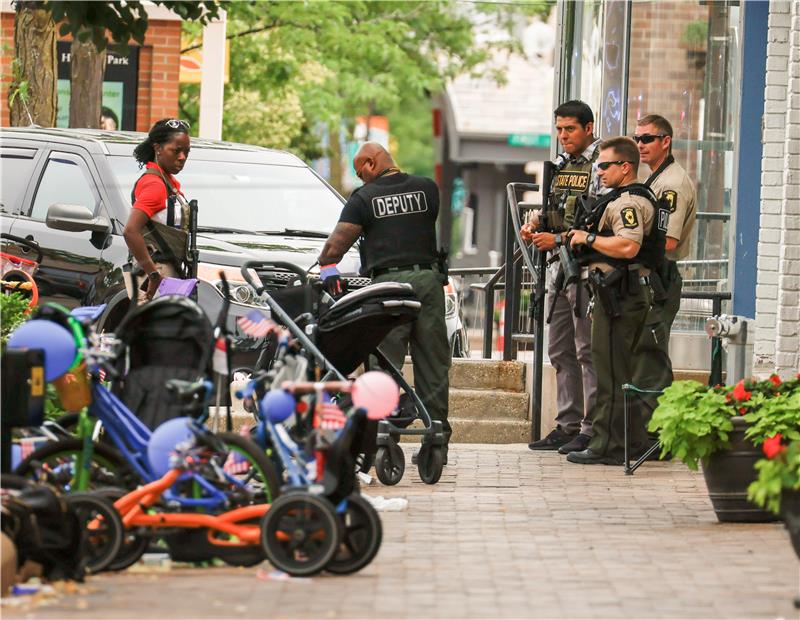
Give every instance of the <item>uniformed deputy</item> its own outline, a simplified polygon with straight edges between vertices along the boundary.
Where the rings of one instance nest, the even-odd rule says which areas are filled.
[[[680,305],[682,279],[676,263],[688,255],[696,218],[696,194],[694,185],[685,170],[675,161],[671,151],[673,132],[672,126],[664,117],[657,115],[647,115],[638,120],[633,140],[637,143],[641,162],[647,164],[652,172],[645,182],[653,191],[657,198],[664,200],[668,203],[670,212],[666,243],[666,259],[659,273],[665,292],[662,310],[668,336]]]
[[[558,275],[557,261],[551,273],[547,299],[549,325],[548,356],[556,372],[557,392],[557,407],[556,428],[544,438],[529,444],[529,448],[536,450],[559,450],[562,454],[586,448],[592,435],[592,412],[594,408],[597,382],[591,354],[591,320],[587,317],[588,295],[581,291],[579,282],[563,284],[563,275]],[[593,112],[583,101],[567,101],[555,110],[555,127],[564,152],[557,161],[558,171],[553,180],[550,204],[552,209],[547,214],[547,230],[541,230],[539,214],[535,214],[522,228],[521,235],[543,251],[554,250],[563,241],[565,233],[573,222],[577,196],[595,196],[597,183],[592,166],[597,157],[599,141],[593,137]]]
[[[445,320],[444,276],[439,269],[435,227],[439,209],[439,191],[433,179],[405,174],[397,168],[390,154],[378,143],[364,143],[356,154],[353,163],[356,174],[365,184],[354,191],[344,207],[338,223],[326,242],[320,255],[321,275],[328,290],[334,295],[342,290],[336,265],[356,240],[361,236],[362,273],[370,275],[374,282],[392,281],[411,284],[422,305],[417,320],[392,331],[379,346],[395,367],[401,368],[410,345],[417,393],[433,419],[442,421],[445,441],[449,441],[451,430],[448,420],[449,370],[452,361]],[[447,448],[445,444],[444,453],[446,464]]]
[[[597,165],[602,184],[613,190],[598,201],[591,211],[585,230],[571,232],[570,243],[579,252],[581,262],[588,265],[588,278],[593,296],[592,351],[598,378],[597,402],[593,420],[594,435],[586,450],[568,453],[569,462],[585,464],[623,464],[624,440],[622,384],[631,382],[638,355],[672,375],[669,360],[660,344],[667,337],[659,311],[653,311],[648,266],[662,261],[667,212],[657,213],[655,197],[647,187],[636,183],[639,155],[635,144],[630,138],[618,137],[601,143]],[[634,406],[631,412],[630,439],[634,454],[647,448],[647,437],[640,409]]]

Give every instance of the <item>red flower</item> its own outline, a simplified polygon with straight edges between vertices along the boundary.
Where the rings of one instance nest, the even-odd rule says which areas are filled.
[[[781,434],[779,433],[774,436],[766,439],[763,444],[762,448],[764,453],[768,459],[771,459],[785,450],[785,447],[781,443]]]
[[[736,400],[741,401],[749,400],[752,394],[752,393],[746,390],[744,386],[744,380],[742,380],[738,383],[737,383],[732,393],[733,396]]]
[[[780,386],[782,382],[781,381],[777,374],[772,374],[769,378],[770,381],[776,386]]]
[[[743,415],[747,413],[747,408],[743,406],[739,408],[739,413]]]

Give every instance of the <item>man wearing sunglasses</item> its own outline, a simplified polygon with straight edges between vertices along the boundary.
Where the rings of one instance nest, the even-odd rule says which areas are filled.
[[[682,279],[675,261],[683,259],[688,255],[696,217],[696,195],[694,186],[687,173],[674,159],[671,152],[673,132],[672,126],[664,117],[657,115],[648,115],[639,119],[633,139],[637,142],[641,162],[647,164],[652,172],[645,182],[653,191],[657,198],[665,201],[669,206],[670,213],[666,244],[666,259],[658,273],[666,293],[662,311],[668,335],[679,308],[682,285]]]
[[[556,428],[545,437],[528,445],[531,450],[557,450],[563,454],[586,448],[592,436],[592,411],[594,407],[597,382],[591,354],[591,321],[587,316],[588,296],[579,283],[561,284],[564,278],[557,273],[561,266],[556,260],[550,274],[547,301],[549,329],[548,344],[548,356],[556,372],[557,404]],[[539,214],[535,214],[521,229],[522,238],[530,241],[541,251],[553,250],[566,239],[565,234],[574,221],[576,199],[580,196],[594,196],[598,184],[592,166],[597,157],[599,141],[593,137],[593,114],[591,108],[582,101],[567,101],[555,110],[555,126],[563,151],[556,162],[558,170],[549,189],[551,210],[547,214],[548,230],[540,230]]]
[[[622,385],[633,382],[634,370],[644,360],[663,374],[663,381],[671,382],[671,365],[661,343],[667,338],[659,311],[651,312],[652,296],[649,284],[650,266],[659,264],[663,258],[663,236],[666,231],[667,212],[662,211],[659,223],[656,198],[647,187],[636,182],[640,155],[631,138],[619,137],[602,142],[597,163],[597,174],[604,186],[613,189],[592,207],[587,217],[585,229],[571,231],[569,241],[578,254],[579,261],[588,267],[588,280],[593,296],[592,333],[592,351],[598,382],[597,398],[592,427],[594,434],[586,450],[569,452],[566,459],[572,463],[622,465],[624,457],[624,417]],[[629,431],[633,454],[640,453],[647,448],[647,436],[640,406],[634,403]]]

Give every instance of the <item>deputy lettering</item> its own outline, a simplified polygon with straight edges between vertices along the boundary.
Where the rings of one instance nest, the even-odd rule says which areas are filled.
[[[424,192],[420,191],[377,197],[372,198],[372,207],[375,218],[380,218],[426,212],[428,208]]]

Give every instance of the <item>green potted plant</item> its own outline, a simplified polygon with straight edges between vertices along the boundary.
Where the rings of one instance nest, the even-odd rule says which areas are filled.
[[[742,380],[734,387],[724,386],[707,387],[695,381],[676,381],[664,391],[650,423],[650,431],[658,432],[662,447],[662,457],[669,452],[695,471],[701,463],[712,504],[719,520],[723,522],[759,522],[775,520],[774,514],[750,502],[747,497],[747,487],[756,477],[754,466],[761,454],[757,447],[767,438],[779,433],[795,433],[800,426],[800,411],[786,405],[786,399],[800,388],[800,381],[781,382],[775,375],[764,381]]]

